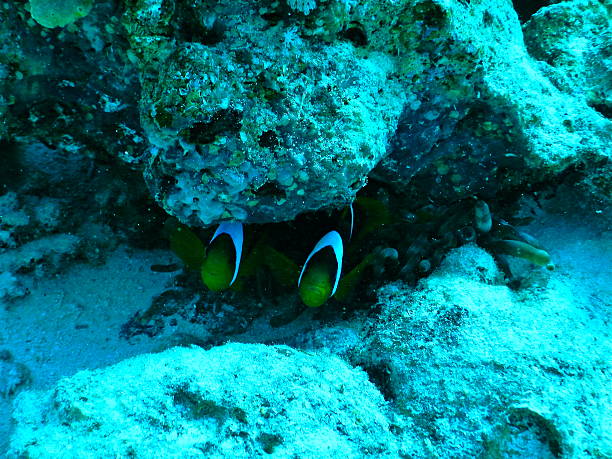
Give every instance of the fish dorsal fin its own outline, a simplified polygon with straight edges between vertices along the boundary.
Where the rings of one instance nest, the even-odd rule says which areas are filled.
[[[234,282],[238,274],[240,265],[243,243],[243,225],[239,222],[222,222],[216,230],[210,242],[211,244],[220,234],[227,234],[231,239],[234,245],[236,258],[234,273],[231,281],[229,285],[231,286]]]
[[[342,268],[343,246],[342,238],[337,231],[333,230],[324,235],[318,242],[308,256],[300,273],[298,281],[298,287],[299,287],[304,273],[309,262],[314,255],[321,250],[329,246],[334,252],[337,263],[337,269],[335,281],[331,294],[332,297],[337,289],[340,278]]]

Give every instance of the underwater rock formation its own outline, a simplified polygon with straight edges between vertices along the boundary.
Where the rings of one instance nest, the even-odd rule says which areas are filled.
[[[405,108],[390,146],[390,151],[372,175],[392,183],[411,200],[418,199],[427,190],[427,198],[443,203],[475,194],[486,200],[517,187],[532,186],[555,179],[569,169],[597,169],[600,177],[610,173],[609,164],[612,153],[612,122],[573,88],[596,74],[604,81],[606,72],[602,68],[609,59],[603,47],[610,46],[610,35],[596,31],[610,27],[604,6],[595,1],[591,3],[590,14],[583,14],[586,2],[569,2],[544,8],[526,24],[527,50],[521,28],[510,1],[481,2],[424,2],[419,5],[429,5],[420,41],[414,47],[426,64],[408,87],[416,94],[417,104]],[[548,64],[540,61],[547,54],[566,56],[558,61],[572,61],[572,66],[559,67],[553,72]],[[574,37],[580,45],[581,58],[572,60],[571,51],[555,51],[558,47],[572,50],[568,41]],[[565,28],[552,26],[549,19],[558,15],[552,22],[566,23],[576,17],[576,24],[557,37],[557,30]],[[609,202],[609,180],[598,184],[601,197]],[[539,34],[541,28],[550,30],[550,34]],[[564,86],[557,84],[556,78],[566,82]]]
[[[510,1],[446,2],[440,0],[348,2],[279,2],[231,1],[182,3],[174,0],[134,1],[127,2],[99,1],[76,16],[87,14],[63,29],[43,27],[31,19],[27,6],[2,6],[0,31],[6,40],[0,47],[0,111],[5,121],[0,127],[0,140],[45,144],[60,157],[68,155],[117,167],[120,160],[143,174],[153,196],[165,210],[190,226],[206,226],[226,219],[257,223],[292,220],[300,213],[347,205],[370,176],[392,184],[411,201],[453,201],[477,194],[486,200],[506,191],[562,178],[568,170],[604,200],[609,196],[610,130],[606,49],[610,46],[605,7],[594,0],[546,5],[524,25],[525,35]],[[573,18],[577,20],[560,35],[554,32]]]
[[[0,414],[16,399],[11,455],[19,457],[147,456],[302,457],[534,457],[551,458],[612,457],[610,367],[610,282],[585,282],[607,266],[609,233],[590,224],[608,222],[612,193],[610,98],[611,10],[602,0],[507,0],[190,0],[32,0],[0,3],[0,274],[1,331],[0,372]],[[545,231],[558,234],[545,249],[520,227],[544,217],[542,210],[555,192],[558,199]],[[588,232],[574,234],[574,252],[562,257],[568,229],[558,224],[560,214],[571,214]],[[319,236],[336,232],[340,236],[310,263],[308,254]],[[239,240],[227,232],[215,239],[212,224],[245,226]],[[77,372],[152,350],[167,349],[164,353],[142,355],[104,369]],[[134,253],[133,247],[168,247],[186,264],[184,272],[168,250]],[[0,415],[0,455],[4,454],[10,419]],[[325,287],[319,297],[297,294],[303,260],[302,289]],[[94,266],[126,241],[120,255],[102,269]],[[164,220],[186,237],[163,235]],[[223,345],[228,339],[267,343]]]
[[[23,392],[17,397],[15,414],[18,424],[12,439],[11,453],[31,457],[51,456],[78,457],[85,455],[151,457],[151,453],[166,457],[257,457],[273,453],[281,457],[366,457],[397,457],[397,447],[386,412],[384,400],[362,371],[349,367],[337,357],[308,354],[283,346],[229,344],[206,351],[198,348],[174,348],[163,353],[136,357],[102,370],[84,371],[60,382],[55,389],[47,392]]]
[[[93,6],[93,0],[30,0],[30,11],[34,20],[45,27],[50,28],[66,26],[87,15]]]
[[[132,234],[143,235],[148,227],[155,226],[150,212],[137,208],[149,200],[144,185],[137,180],[127,181],[125,165],[111,169],[97,165],[79,150],[70,151],[50,148],[38,143],[29,145],[14,143],[1,145],[2,163],[0,169],[0,183],[6,184],[0,195],[0,300],[10,300],[26,294],[33,279],[61,272],[76,259],[99,263],[106,255],[107,251]]]
[[[612,115],[612,96],[610,92],[610,81],[612,81],[612,56],[609,52],[611,41],[612,17],[610,13],[610,7],[598,0],[576,0],[571,2],[563,2],[543,8],[526,23],[523,29],[525,45],[530,55],[537,60],[544,73],[559,90],[577,97],[609,120]]]
[[[405,441],[414,444],[415,457],[606,457],[612,454],[612,442],[607,427],[612,423],[612,412],[608,409],[612,394],[610,390],[610,332],[606,325],[606,310],[596,311],[602,304],[593,303],[561,276],[547,281],[545,277],[532,277],[532,285],[517,294],[500,282],[502,276],[491,256],[475,246],[468,245],[451,251],[438,269],[415,288],[409,288],[400,283],[390,284],[380,290],[381,315],[376,320],[360,365],[366,369],[388,400],[394,400],[398,409],[406,418]]]
[[[115,157],[128,158],[140,157],[145,144],[138,117],[139,86],[136,67],[129,59],[124,29],[119,22],[119,6],[113,1],[98,1],[85,17],[63,28],[46,28],[32,19],[31,8],[44,9],[47,2],[47,13],[83,15],[92,2],[88,0],[73,0],[69,2],[37,0],[33,6],[28,2],[6,3],[0,7],[0,34],[3,38],[0,48],[0,112],[3,116],[3,122],[0,126],[0,141],[21,143],[29,147],[41,144],[49,148],[47,163],[79,162],[90,163],[95,159],[107,163],[117,162]],[[81,11],[70,13],[70,7]]]
[[[585,105],[609,121],[604,124],[608,132],[601,150],[585,151],[586,155],[575,167],[582,170],[584,177],[581,184],[589,194],[603,203],[609,205],[612,194],[612,150],[610,138],[612,111],[612,58],[610,51],[612,44],[612,17],[610,6],[596,0],[580,0],[569,2],[563,2],[543,8],[526,23],[523,30],[525,43],[529,54],[538,61],[538,66],[542,72],[561,93],[570,95],[583,107],[585,114],[593,111],[584,109]],[[569,133],[583,134],[590,127],[584,122],[593,116],[583,119],[562,121]]]
[[[392,56],[381,49],[342,36],[353,21],[375,13],[376,3],[359,6],[357,14],[351,13],[349,3],[335,1],[322,5],[307,16],[293,13],[284,3],[264,3],[252,1],[197,2],[188,7],[161,0],[156,2],[136,2],[126,13],[124,18],[133,53],[139,58],[142,85],[141,120],[152,146],[148,153],[145,177],[156,198],[167,211],[191,226],[204,226],[222,219],[257,222],[290,220],[300,213],[325,207],[346,205],[364,184],[367,175],[383,156],[400,114],[405,96]],[[390,12],[380,12],[378,21],[388,21]]]
[[[0,118],[0,267],[3,271],[0,288],[0,300],[10,300],[26,293],[31,272],[41,276],[59,272],[76,258],[98,263],[110,248],[136,232],[140,238],[152,224],[152,201],[140,175],[118,158],[125,156],[138,157],[144,147],[144,136],[139,133],[137,102],[139,95],[136,67],[129,62],[125,51],[127,47],[114,2],[95,2],[95,7],[87,14],[91,1],[42,1],[0,4]],[[46,28],[31,18],[30,11],[34,7],[34,16],[50,27],[50,21],[77,20],[63,28]]]
[[[163,207],[187,224],[202,225],[221,218],[258,222],[293,219],[298,213],[328,206],[342,206],[355,194],[372,168],[382,159],[374,176],[419,196],[427,188],[427,198],[443,203],[475,194],[491,198],[501,191],[550,179],[572,166],[604,163],[609,160],[610,122],[586,104],[554,86],[525,49],[521,27],[509,1],[491,1],[480,4],[447,3],[430,0],[414,3],[370,2],[349,6],[342,2],[321,3],[304,15],[292,13],[281,4],[255,12],[252,2],[195,9],[189,22],[166,1],[163,15],[152,18],[140,9],[132,15],[141,19],[127,23],[134,51],[142,58],[144,125],[153,147],[145,176]],[[332,130],[333,138],[319,135]],[[595,51],[602,48],[589,41]]]

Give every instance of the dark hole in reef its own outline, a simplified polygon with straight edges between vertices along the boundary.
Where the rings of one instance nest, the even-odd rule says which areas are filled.
[[[521,432],[528,430],[534,432],[539,440],[546,444],[554,457],[563,457],[562,439],[561,435],[554,424],[543,416],[527,408],[513,409],[508,418],[510,424]]]
[[[273,11],[271,12],[265,13],[261,15],[261,17],[272,25],[276,25],[277,24],[282,20],[283,16],[282,14],[281,14],[277,11]]]
[[[259,441],[265,453],[272,454],[274,451],[275,447],[283,443],[283,439],[280,435],[267,433],[263,432],[258,438],[258,442]]]
[[[234,50],[234,54],[236,62],[242,65],[249,66],[253,65],[253,53],[251,49],[244,48]]]
[[[173,118],[171,113],[160,107],[161,108],[156,108],[156,113],[154,117],[155,122],[159,127],[163,129],[172,127],[173,123]]]
[[[185,139],[191,143],[200,144],[205,144],[213,142],[217,135],[224,133],[235,133],[240,131],[242,114],[240,111],[233,109],[221,109],[214,113],[209,121],[203,121],[194,123],[191,127],[181,132]]]
[[[16,185],[22,181],[21,178],[23,177],[24,171],[20,163],[20,154],[18,144],[4,140],[0,142],[0,155],[2,158],[2,167],[0,167],[0,195],[7,191],[9,189],[9,185]]]
[[[448,13],[442,6],[432,1],[424,1],[417,3],[414,7],[414,16],[415,20],[421,22],[425,27],[442,28],[448,24]]]
[[[395,395],[392,390],[390,380],[390,376],[391,372],[388,366],[384,363],[380,363],[376,365],[364,368],[364,369],[368,375],[369,379],[380,391],[386,401],[390,401],[394,399]]]
[[[367,35],[361,24],[353,20],[346,29],[341,33],[341,37],[353,43],[357,47],[363,47],[367,45],[368,41]]]
[[[598,103],[596,104],[591,104],[590,106],[604,117],[608,119],[612,119],[612,106],[609,105],[604,103]]]
[[[269,8],[270,9],[259,16],[263,19],[272,27],[283,21],[287,24],[289,22],[293,22],[292,17],[295,13],[289,7],[287,3],[285,1],[281,2],[276,2],[273,7]]]
[[[269,148],[272,150],[276,149],[280,143],[278,138],[276,134],[273,130],[267,130],[261,134],[258,140],[258,145],[265,148]]]
[[[212,21],[206,21],[206,17],[202,18],[200,15],[194,14],[193,10],[189,8],[179,8],[174,18],[174,29],[178,37],[181,41],[194,42],[210,46],[220,43],[225,38],[226,26],[216,18]]]
[[[551,0],[512,0],[513,6],[518,15],[519,20],[522,24],[528,21],[534,13],[535,14],[541,7],[547,6],[551,4]]]
[[[254,191],[254,195],[258,197],[282,197],[282,198],[286,197],[286,193],[282,188],[278,186],[277,182],[273,181],[269,181],[271,182],[267,182],[256,190]]]
[[[463,118],[458,121],[457,126],[461,129],[468,129],[471,131],[479,130],[485,121],[496,120],[494,111],[489,104],[485,102],[476,102],[471,106]]]
[[[216,19],[210,28],[206,28],[206,26],[198,38],[200,43],[211,46],[220,43],[224,39],[226,28],[224,24],[217,20]]]
[[[159,189],[161,194],[163,195],[167,195],[178,182],[176,178],[172,176],[168,175],[164,175],[160,178],[159,185]]]
[[[151,197],[143,196],[132,201],[130,206],[117,209],[116,216],[116,221],[111,226],[117,225],[124,233],[127,237],[128,242],[131,246],[144,249],[163,248],[167,247],[166,237],[162,234],[163,223],[167,218],[167,212],[156,204]]]

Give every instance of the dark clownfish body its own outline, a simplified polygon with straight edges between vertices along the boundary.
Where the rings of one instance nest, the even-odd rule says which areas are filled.
[[[221,291],[230,287],[235,267],[235,253],[233,244],[230,237],[226,235],[222,235],[210,244],[206,252],[206,255],[201,266],[201,274],[202,280],[208,289],[215,291]]]
[[[242,224],[238,223],[221,223],[217,229],[207,249],[206,254],[201,266],[201,275],[203,283],[212,291],[221,291],[231,287],[235,280],[239,271],[242,252],[243,238]]]
[[[327,261],[313,261],[302,277],[298,291],[303,303],[310,307],[318,307],[322,305],[331,297],[333,289],[333,278],[336,268],[331,266]]]
[[[309,255],[302,269],[298,282],[298,288],[299,294],[304,304],[310,307],[318,307],[322,305],[336,292],[342,268],[343,247],[342,240],[338,232],[332,231],[322,237]]]

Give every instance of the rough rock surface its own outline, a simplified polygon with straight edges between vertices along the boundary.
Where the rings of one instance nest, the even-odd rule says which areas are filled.
[[[32,19],[30,2],[4,3],[0,8],[0,34],[3,38],[0,48],[0,112],[4,115],[0,130],[0,142],[22,142],[29,147],[40,143],[48,147],[47,158],[42,160],[56,169],[68,163],[71,169],[85,161],[97,158],[108,160],[118,157],[138,157],[145,145],[138,121],[138,108],[139,88],[135,65],[131,64],[126,53],[127,44],[118,17],[118,5],[113,1],[95,1],[94,7],[87,16],[64,28],[45,28]],[[53,2],[49,9],[66,7],[69,2]],[[37,5],[44,8],[40,0]]]
[[[134,203],[128,201],[128,196],[139,188],[143,191],[143,186],[126,185],[112,173],[95,171],[87,184],[82,184],[86,161],[70,160],[45,147],[36,144],[30,148],[18,149],[14,157],[7,156],[3,161],[0,175],[12,175],[17,177],[17,183],[13,183],[0,197],[0,300],[11,300],[27,293],[32,280],[26,274],[33,273],[37,278],[61,272],[75,259],[87,260],[93,263],[99,262],[105,255],[105,251],[114,246],[123,237],[114,222],[109,223],[109,216],[122,209],[128,219]],[[137,220],[142,220],[142,215],[136,215]],[[28,170],[28,174],[22,174],[22,170]],[[89,213],[95,208],[97,212]],[[138,232],[140,228],[133,228]]]
[[[529,54],[539,61],[538,65],[542,72],[561,93],[571,95],[583,107],[587,106],[609,121],[612,119],[612,55],[610,51],[612,44],[612,9],[608,3],[596,0],[579,0],[560,3],[543,8],[526,23],[524,29],[524,38]],[[612,194],[612,148],[609,140],[600,151],[595,151],[584,158],[584,164],[578,167],[585,169],[586,177],[584,181],[588,192],[609,205]],[[579,133],[587,126],[577,125],[563,121],[570,133],[575,131]],[[606,123],[608,131],[612,130],[608,122]]]
[[[485,199],[491,199],[518,186],[537,186],[569,169],[598,168],[606,167],[612,155],[612,122],[584,101],[584,96],[577,97],[573,88],[561,87],[552,80],[546,64],[534,60],[527,52],[522,31],[510,1],[492,0],[484,2],[459,2],[427,1],[418,5],[429,5],[426,16],[427,32],[415,47],[425,66],[408,88],[417,94],[418,103],[404,110],[387,156],[376,171],[376,177],[396,184],[402,193],[418,198],[426,188],[428,197],[441,203],[476,194]],[[582,15],[583,27],[575,31],[586,62],[578,61],[570,68],[558,69],[558,74],[575,73],[576,85],[595,69],[606,65],[606,53],[602,45],[610,46],[610,34],[596,34],[609,20],[602,12],[603,6],[594,1],[589,15],[583,15],[582,9],[573,6],[575,2],[566,2],[563,11],[567,20]],[[554,54],[557,47],[572,49],[567,39],[559,42],[534,34],[529,36],[531,49],[541,49],[533,56],[539,60],[544,52]],[[600,193],[606,200],[605,183],[599,182]],[[549,8],[553,17],[559,5]],[[554,21],[564,22],[563,15]],[[549,9],[543,7],[542,16]]]
[[[336,357],[309,354],[284,346],[229,344],[206,351],[199,348],[175,348],[159,354],[148,354],[127,360],[106,369],[82,372],[59,382],[56,388],[47,392],[23,392],[17,397],[15,415],[18,425],[12,440],[12,454],[40,457],[80,457],[93,455],[99,457],[259,457],[272,453],[278,457],[397,457],[397,448],[382,396],[368,380],[364,372],[349,367]]]
[[[509,0],[469,3],[432,0],[413,2],[314,3],[299,15],[282,3],[263,6],[247,1],[194,6],[190,20],[161,0],[154,5],[137,3],[127,22],[133,50],[141,57],[143,92],[141,107],[145,130],[154,147],[150,150],[146,174],[148,183],[165,209],[189,224],[200,225],[224,218],[260,222],[293,219],[298,213],[347,203],[363,183],[371,168],[380,162],[374,176],[418,197],[427,188],[427,197],[442,203],[478,194],[486,199],[521,185],[545,181],[582,164],[604,165],[610,158],[611,122],[571,92],[556,86],[527,52],[520,24]],[[610,38],[590,35],[583,43],[600,67],[605,64],[604,46]],[[594,13],[585,19],[594,28],[602,19]],[[582,74],[590,70],[579,64],[572,70]]]
[[[388,21],[389,11],[376,12],[376,2],[355,6],[359,12],[351,14],[349,2],[331,1],[305,16],[291,11],[286,4],[249,1],[195,2],[189,7],[175,8],[172,2],[160,0],[153,2],[137,2],[124,16],[133,52],[140,57],[142,86],[141,117],[148,139],[154,145],[149,151],[145,176],[156,197],[166,210],[190,225],[206,225],[221,219],[261,222],[293,219],[300,212],[317,210],[323,207],[346,205],[364,184],[366,176],[385,154],[388,141],[394,130],[406,96],[393,59],[387,50],[339,36],[348,30],[352,20],[378,14],[377,21]],[[384,35],[385,29],[379,26],[376,35]]]
[[[612,18],[610,6],[599,0],[575,0],[570,2],[563,2],[543,8],[528,21],[523,28],[525,44],[529,54],[540,62],[551,81],[562,91],[576,96],[586,101],[588,105],[609,119],[612,114],[612,95],[610,91],[610,81],[612,81],[612,56],[608,50],[611,42]]]
[[[143,173],[152,195],[167,211],[189,225],[200,226],[231,219],[260,223],[289,220],[304,212],[347,205],[370,176],[395,185],[416,207],[432,200],[443,203],[475,195],[487,200],[528,184],[532,188],[566,177],[567,171],[605,202],[609,196],[611,125],[609,117],[609,13],[604,4],[595,0],[564,2],[544,7],[525,24],[524,33],[511,1],[451,2],[446,0],[285,2],[139,0],[121,3],[109,0],[96,2],[86,16],[64,28],[47,29],[34,21],[23,5],[1,7],[0,84],[0,141],[47,145],[50,159],[105,162],[117,169],[120,160]]]
[[[610,313],[604,302],[584,293],[567,278],[556,276],[547,279],[547,271],[534,271],[531,287],[515,293],[500,282],[501,276],[492,259],[486,252],[474,246],[465,246],[451,252],[437,271],[412,290],[396,282],[382,289],[380,303],[382,312],[370,334],[372,338],[364,366],[377,375],[378,383],[388,399],[393,399],[412,427],[404,432],[413,444],[416,457],[527,457],[560,458],[605,457],[612,455],[612,439],[609,428],[612,422],[610,379],[612,375],[609,357],[612,353],[609,327]]]

